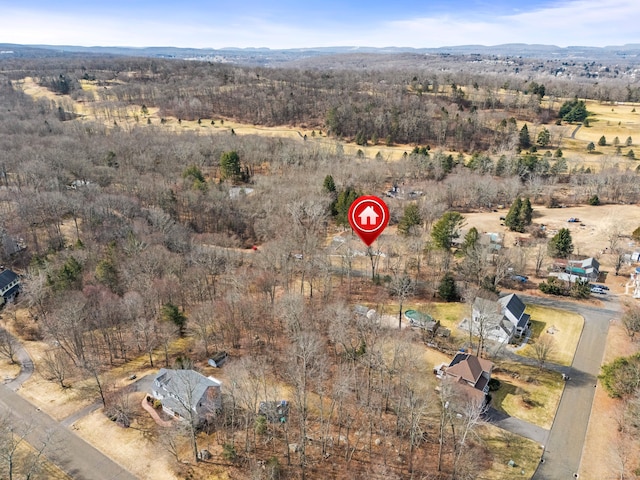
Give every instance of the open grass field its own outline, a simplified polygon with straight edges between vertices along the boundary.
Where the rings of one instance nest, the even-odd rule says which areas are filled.
[[[333,151],[340,150],[349,155],[355,155],[360,150],[364,158],[385,161],[397,160],[413,149],[413,145],[388,145],[381,144],[362,146],[328,137],[321,129],[300,128],[291,126],[265,127],[240,123],[229,119],[215,118],[190,121],[167,117],[162,124],[157,108],[148,108],[146,113],[142,113],[142,105],[113,106],[104,101],[88,100],[75,101],[69,96],[58,95],[37,84],[30,76],[17,83],[23,92],[35,98],[45,98],[53,101],[78,115],[83,119],[101,121],[107,126],[156,125],[176,131],[189,130],[207,134],[225,134],[248,135],[257,135],[275,138],[288,138],[311,142]],[[625,142],[629,136],[638,142],[635,148],[640,149],[640,114],[633,109],[640,111],[640,104],[603,104],[593,101],[587,101],[587,109],[594,114],[589,118],[590,126],[586,127],[575,124],[536,124],[528,125],[531,137],[534,144],[538,133],[544,127],[550,131],[552,144],[548,149],[553,151],[560,146],[571,168],[575,166],[582,166],[598,169],[615,165],[625,168],[635,168],[639,163],[624,156],[635,146],[626,147]],[[596,151],[590,154],[586,150],[587,144],[592,141],[596,144],[602,135],[607,139],[607,146],[597,146]],[[95,82],[82,81],[81,85],[84,92],[96,92]],[[613,143],[615,136],[619,139],[623,156],[616,156],[616,149]],[[525,124],[520,121],[518,128]],[[554,107],[560,107],[559,101]]]
[[[571,365],[581,334],[584,323],[584,319],[580,315],[566,311],[532,305],[528,305],[526,311],[531,316],[533,327],[532,337],[528,345],[519,351],[519,355],[536,358],[533,344],[545,337],[551,338],[554,346],[548,357],[548,362],[567,366]]]

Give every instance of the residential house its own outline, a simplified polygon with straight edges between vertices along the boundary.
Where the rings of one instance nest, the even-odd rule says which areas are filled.
[[[493,363],[487,360],[465,352],[458,352],[448,366],[442,365],[435,370],[439,378],[452,381],[460,390],[466,396],[474,400],[484,403],[489,390],[489,382],[493,367]]]
[[[193,370],[176,370],[161,368],[154,380],[152,390],[153,397],[160,400],[164,411],[171,415],[185,419],[193,419],[197,424],[201,424],[211,419],[222,406],[221,382],[213,377],[207,377]]]
[[[599,271],[600,266],[598,261],[595,258],[591,257],[583,260],[572,260],[568,261],[565,271],[567,274],[591,281],[597,281],[599,276],[600,270]]]
[[[503,241],[503,237],[498,233],[488,232],[490,233],[482,233],[479,237],[478,242],[481,246],[485,247],[492,253],[498,253],[502,249]]]
[[[10,302],[16,297],[19,292],[20,288],[20,283],[19,276],[14,272],[8,269],[0,272],[0,306],[6,302]]]
[[[488,300],[480,297],[476,298],[472,307],[472,321],[470,327],[475,335],[482,334],[485,339],[505,343],[511,342],[514,338],[519,337],[526,333],[530,326],[530,315],[524,313],[526,307],[516,294],[511,294],[494,301]]]

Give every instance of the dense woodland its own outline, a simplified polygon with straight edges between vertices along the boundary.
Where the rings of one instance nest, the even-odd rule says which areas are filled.
[[[64,387],[67,378],[93,378],[106,410],[126,416],[116,395],[99,381],[104,371],[145,354],[152,365],[198,365],[219,349],[231,352],[230,370],[238,382],[225,391],[225,408],[211,429],[240,478],[282,478],[368,478],[473,478],[491,464],[491,453],[478,435],[479,412],[444,388],[436,394],[418,359],[422,341],[416,332],[389,330],[352,311],[355,303],[403,302],[409,297],[436,298],[446,273],[464,276],[457,286],[464,301],[481,289],[495,292],[510,266],[523,264],[524,249],[512,249],[491,263],[470,253],[454,269],[452,255],[428,241],[432,226],[447,212],[491,208],[526,195],[536,205],[559,198],[581,204],[595,195],[603,202],[638,202],[640,195],[637,173],[613,167],[594,171],[570,168],[559,158],[519,147],[523,136],[515,121],[555,122],[563,101],[574,97],[604,100],[638,100],[638,84],[613,78],[562,78],[544,71],[528,76],[468,72],[451,58],[444,72],[423,57],[402,69],[259,68],[146,58],[76,58],[0,61],[0,231],[27,244],[26,250],[1,260],[25,276],[18,307],[29,309],[29,320],[14,318],[14,330],[24,339],[44,339],[51,347],[45,368]],[[357,264],[355,245],[337,252],[326,245],[333,235],[345,232],[338,216],[349,192],[380,194],[396,184],[429,193],[414,200],[389,199],[393,225],[404,222],[405,234],[384,239],[385,259],[368,250],[364,264]],[[159,122],[149,125],[141,108],[140,122],[125,125],[120,112],[129,105],[159,108],[162,118],[221,122],[223,118],[259,125],[289,125],[311,129],[335,141],[335,145],[310,141],[169,130]],[[78,121],[69,101],[34,100],[21,91],[20,80],[29,76],[47,88],[87,103],[96,102],[110,122]],[[274,385],[286,385],[291,393],[291,421],[285,426],[256,424],[255,401],[279,399]],[[395,163],[344,154],[341,140],[372,144],[407,144],[407,155]],[[189,339],[189,350],[169,356],[170,346],[181,337]],[[417,205],[417,221],[406,226],[408,204]],[[464,416],[442,406],[460,401]],[[254,189],[252,194],[229,194],[237,186]],[[80,81],[91,81],[97,88],[83,91]],[[196,439],[193,425],[184,436]]]

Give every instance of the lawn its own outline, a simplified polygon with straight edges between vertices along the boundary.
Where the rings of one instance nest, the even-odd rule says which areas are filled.
[[[483,426],[480,432],[481,437],[492,456],[492,465],[490,469],[482,472],[477,478],[481,480],[501,480],[511,478],[531,478],[537,468],[542,452],[541,446],[533,441],[501,429],[492,425],[488,424]],[[510,460],[514,462],[514,466],[509,465]]]
[[[463,319],[469,315],[469,308],[467,304],[454,302],[449,303],[443,302],[434,302],[423,304],[408,304],[404,305],[403,310],[415,310],[422,313],[426,313],[433,317],[436,321],[440,321],[442,327],[447,328],[451,330],[452,337],[456,338],[468,338],[468,333],[464,332],[458,330],[458,326]],[[397,315],[397,303],[390,311],[394,308]]]
[[[550,430],[564,386],[560,373],[516,363],[500,363],[494,370],[492,377],[498,379],[502,384],[497,391],[491,392],[493,407],[513,417],[517,418]]]
[[[521,355],[532,358],[536,358],[535,350],[533,345],[542,338],[547,337],[551,338],[553,346],[546,361],[566,366],[571,365],[582,332],[584,321],[583,317],[577,314],[558,309],[538,306],[528,305],[526,312],[531,315],[532,325],[532,335],[529,344],[517,352]]]

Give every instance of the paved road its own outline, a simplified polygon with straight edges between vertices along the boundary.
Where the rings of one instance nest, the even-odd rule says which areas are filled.
[[[599,298],[605,303],[601,308],[544,298],[521,296],[525,303],[538,304],[570,311],[580,314],[584,317],[584,326],[569,374],[571,378],[566,384],[543,454],[544,463],[540,463],[533,477],[534,480],[553,480],[574,478],[579,468],[596,386],[604,351],[610,321],[620,314],[620,307],[616,298],[611,295]]]
[[[15,393],[34,372],[34,365],[32,359],[19,341],[15,357],[22,367],[18,377],[0,386],[0,412],[9,416],[13,423],[17,425],[29,426],[31,430],[26,439],[29,443],[37,448],[45,441],[49,444],[44,453],[48,460],[55,464],[75,480],[136,480],[136,477],[69,430],[65,426],[37,408],[24,398]],[[90,412],[82,411],[85,415]]]
[[[53,463],[59,467],[75,480],[136,480],[136,477],[59,423],[45,413],[39,410],[26,400],[5,385],[0,385],[0,411],[4,411],[16,424],[29,425],[34,426],[31,432],[26,438],[31,445],[38,446],[45,442],[52,432],[53,436],[49,446],[45,451],[45,456]]]
[[[578,124],[576,128],[573,131],[570,138],[573,139],[575,139],[575,136],[578,131],[582,126],[582,124]]]

